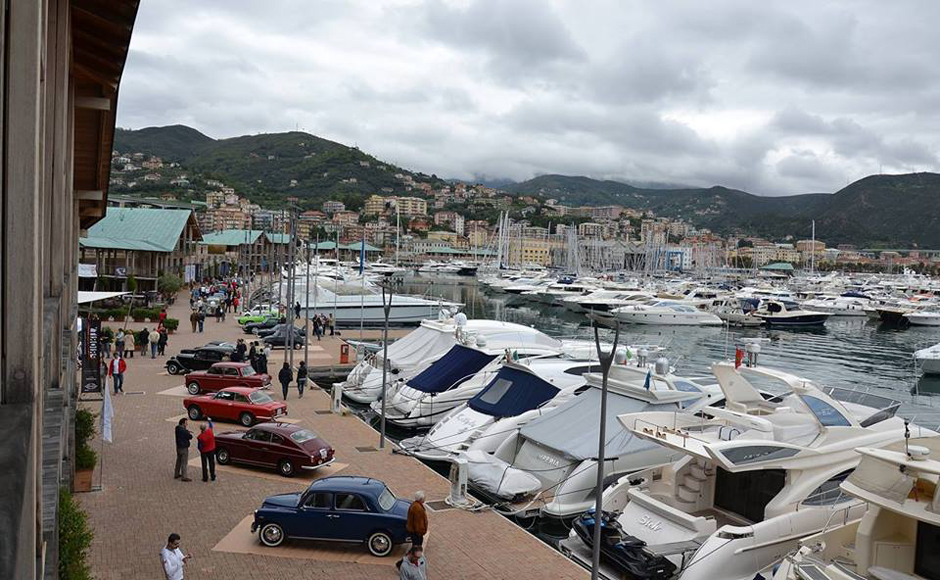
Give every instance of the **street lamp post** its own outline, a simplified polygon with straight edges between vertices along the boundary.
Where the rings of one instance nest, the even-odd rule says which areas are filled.
[[[593,552],[591,574],[592,580],[598,580],[599,574],[601,536],[602,504],[606,439],[606,417],[609,371],[615,355],[619,340],[620,326],[619,320],[616,320],[615,333],[613,344],[609,353],[605,354],[601,348],[598,327],[594,325],[595,344],[602,371],[602,380],[599,441],[598,439],[597,474],[595,492],[596,499],[594,517]]]
[[[381,413],[380,428],[380,437],[379,448],[384,450],[386,434],[386,411],[387,377],[388,364],[387,360],[388,344],[388,335],[389,319],[392,300],[393,295],[390,288],[390,281],[391,273],[386,273],[384,282],[382,287],[384,318],[383,337],[383,355]],[[386,292],[388,295],[388,299],[386,303]]]

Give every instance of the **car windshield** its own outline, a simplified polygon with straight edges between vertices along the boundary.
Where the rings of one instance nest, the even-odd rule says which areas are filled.
[[[379,496],[378,502],[383,511],[388,511],[394,506],[396,498],[386,487]]]
[[[317,437],[315,433],[309,430],[305,429],[301,429],[294,432],[289,437],[294,441],[298,443],[303,443],[313,439]]]
[[[274,401],[267,393],[259,391],[253,391],[249,396],[250,401],[254,404],[266,404]]]
[[[241,373],[243,377],[251,376],[257,374],[255,370],[250,366],[247,366],[247,365],[242,368]]]

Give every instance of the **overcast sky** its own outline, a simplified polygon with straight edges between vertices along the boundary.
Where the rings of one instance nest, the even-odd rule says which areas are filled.
[[[940,147],[940,35],[940,1],[808,1],[450,0],[408,1],[363,0],[146,0],[141,3],[121,90],[118,125],[131,128],[183,123],[216,138],[299,129],[352,146],[411,169],[464,179],[482,176],[520,180],[549,172],[632,181],[654,181],[705,186],[721,184],[765,195],[833,191],[870,173],[937,170]]]

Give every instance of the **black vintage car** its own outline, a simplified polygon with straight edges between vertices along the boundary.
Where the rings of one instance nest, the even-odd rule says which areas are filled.
[[[198,370],[207,370],[215,363],[229,360],[234,350],[234,345],[224,344],[211,344],[195,349],[184,349],[178,354],[169,358],[165,366],[168,373],[172,375],[183,374]]]
[[[286,347],[288,332],[287,325],[281,325],[278,329],[264,337],[262,341],[265,345],[269,345],[273,348],[278,347]],[[293,343],[295,348],[299,348],[303,346],[305,341],[305,337],[302,329],[295,328]]]
[[[270,316],[259,322],[252,322],[246,323],[243,327],[244,332],[247,334],[258,334],[258,331],[265,330],[273,328],[282,322],[278,317]]]

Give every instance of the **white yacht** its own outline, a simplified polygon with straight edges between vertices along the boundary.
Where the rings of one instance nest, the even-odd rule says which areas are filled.
[[[530,359],[562,357],[571,360],[588,362],[595,358],[594,344],[587,341],[558,341],[533,328],[524,327],[528,332],[508,333],[490,337],[478,337],[475,344],[456,344],[443,356],[410,380],[398,380],[389,384],[385,409],[386,421],[401,427],[430,427],[455,408],[467,402],[488,385],[506,362]],[[371,403],[374,411],[381,412],[381,400]]]
[[[916,367],[924,374],[940,374],[940,343],[934,345],[914,352],[913,357]]]
[[[909,312],[903,315],[910,325],[915,326],[940,326],[940,311],[933,309],[926,309],[921,311]]]
[[[649,304],[637,304],[625,306],[614,309],[611,313],[616,319],[626,323],[656,325],[712,326],[719,326],[723,324],[722,320],[714,314],[700,310],[694,306],[673,300],[664,300]]]
[[[849,296],[830,296],[821,296],[808,300],[802,302],[803,308],[807,310],[829,313],[833,316],[844,317],[862,317],[867,316],[865,308],[870,305],[870,301],[862,298]]]
[[[756,305],[747,300],[740,300],[731,296],[716,298],[707,308],[708,311],[716,315],[725,323],[731,326],[748,327],[763,326],[765,323],[763,319],[755,315]]]
[[[558,357],[509,362],[503,365],[487,386],[467,402],[451,410],[424,435],[402,440],[399,444],[403,449],[424,460],[448,460],[465,451],[474,450],[492,453],[514,430],[574,397],[586,384],[584,373],[598,370],[597,361],[579,361]]]
[[[763,299],[754,315],[764,320],[767,325],[773,327],[799,327],[822,326],[831,315],[830,313],[804,310],[794,301],[775,299]]]
[[[913,440],[908,444],[894,444],[886,448],[861,447],[856,451],[862,455],[858,468],[840,485],[840,493],[867,502],[868,508],[860,520],[846,524],[840,521],[832,522],[827,530],[804,539],[799,550],[786,558],[773,576],[774,580],[899,580],[934,579],[940,577],[940,495],[936,490],[940,476],[940,462],[933,458],[940,450],[940,440],[933,437]]]
[[[806,379],[774,370],[757,368],[737,369],[730,363],[718,363],[711,367],[725,395],[725,408],[705,408],[703,414],[692,415],[670,412],[623,413],[618,418],[628,432],[683,455],[680,460],[623,478],[605,491],[603,508],[613,512],[611,525],[623,539],[607,546],[607,550],[623,551],[645,564],[668,568],[673,575],[684,580],[749,580],[770,575],[771,568],[796,546],[799,539],[824,529],[830,522],[860,519],[865,509],[863,504],[833,492],[858,464],[857,446],[880,447],[904,439],[906,422],[894,415],[900,403],[881,397],[831,388],[827,393]],[[781,383],[789,392],[766,401],[750,381]],[[590,542],[586,518],[593,522],[593,513],[579,519],[572,534]]]
[[[556,518],[569,518],[582,512],[594,503],[594,483],[597,472],[596,456],[600,423],[601,374],[585,374],[589,389],[511,432],[491,455],[482,450],[471,450],[461,455],[467,459],[470,486],[478,493],[499,503],[503,511],[519,515],[544,515]],[[661,410],[683,414],[696,412],[707,405],[720,402],[722,397],[717,385],[707,385],[671,374],[666,359],[659,359],[654,368],[615,363],[611,368],[608,383],[606,460],[604,466],[605,478],[631,473],[678,458],[679,453],[634,436],[618,426],[615,417],[619,414],[644,410]]]
[[[614,309],[632,304],[648,302],[655,298],[652,293],[636,290],[629,291],[621,290],[596,290],[588,294],[565,297],[562,302],[565,308],[573,312],[609,312]]]

